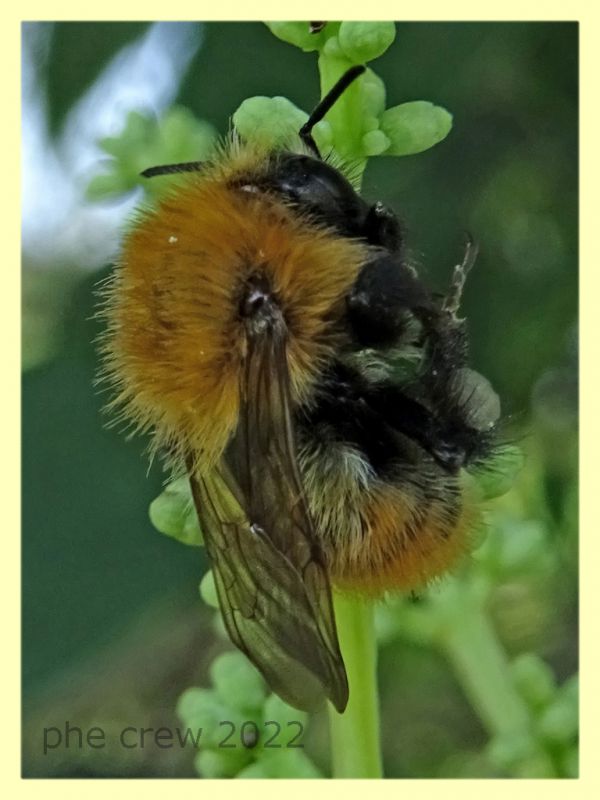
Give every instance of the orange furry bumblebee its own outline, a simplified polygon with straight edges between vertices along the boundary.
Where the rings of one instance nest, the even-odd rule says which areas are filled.
[[[463,479],[463,470],[489,457],[500,407],[488,382],[468,367],[466,329],[456,313],[464,279],[476,256],[470,243],[446,298],[431,294],[406,260],[403,232],[395,215],[379,203],[367,205],[341,171],[320,158],[310,130],[364,68],[350,70],[315,110],[300,133],[300,152],[262,150],[234,140],[209,162],[150,168],[145,175],[186,173],[173,191],[154,209],[142,213],[125,240],[117,269],[106,291],[105,373],[115,390],[113,405],[139,429],[153,433],[153,447],[186,469],[213,570],[224,623],[233,642],[255,663],[274,691],[299,709],[315,709],[326,696],[342,712],[348,700],[348,686],[332,608],[330,582],[339,588],[370,594],[414,588],[449,568],[465,550],[479,513]]]

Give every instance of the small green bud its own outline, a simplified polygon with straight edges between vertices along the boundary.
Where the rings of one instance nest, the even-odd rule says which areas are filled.
[[[213,571],[209,569],[203,577],[199,585],[199,592],[202,599],[207,605],[218,610],[219,606],[218,597],[215,584]]]
[[[426,101],[414,101],[401,104],[385,111],[380,118],[380,128],[392,142],[387,155],[408,155],[425,151],[441,141],[447,136],[452,126],[452,115],[445,109]]]
[[[325,41],[322,50],[323,55],[330,59],[347,60],[340,46],[337,36],[333,36]],[[348,67],[352,65],[349,62]]]
[[[242,711],[248,711],[253,712],[261,709],[266,696],[265,685],[259,673],[242,653],[237,651],[224,653],[215,659],[210,668],[210,676],[218,696],[223,701]]]
[[[274,35],[281,40],[300,48],[305,52],[309,52],[319,49],[326,39],[326,32],[323,30],[317,33],[310,33],[309,22],[301,22],[278,21],[264,23]]]
[[[362,130],[366,133],[379,130],[379,121],[377,117],[373,116],[365,116],[362,121]]]
[[[187,545],[198,546],[203,545],[203,540],[196,514],[191,498],[191,493],[187,477],[182,477],[169,484],[163,492],[150,504],[149,511],[150,520],[155,528],[161,532]]]
[[[91,201],[102,200],[117,196],[127,192],[132,188],[131,183],[124,175],[114,172],[94,176],[90,181],[86,189],[86,198]]]
[[[238,779],[259,778],[322,778],[323,776],[308,757],[300,749],[280,749],[265,755],[238,774]]]
[[[330,123],[326,120],[320,120],[314,127],[312,132],[320,151],[324,151],[331,147],[333,143],[333,130]]]
[[[365,63],[382,55],[389,47],[395,39],[396,31],[395,23],[391,21],[377,22],[363,22],[343,21],[338,32],[338,40],[341,48],[348,59],[356,63]]]
[[[220,701],[217,700],[215,692],[210,689],[195,687],[190,687],[182,693],[178,700],[177,705],[176,712],[178,716],[186,725],[203,727],[206,722],[211,722],[213,718],[213,711],[216,705],[220,711],[221,706]]]
[[[543,660],[533,653],[523,653],[514,660],[510,667],[514,682],[519,692],[527,702],[534,710],[538,710],[549,704],[556,693],[556,683],[552,670]]]
[[[573,702],[573,698],[566,696],[559,696],[544,712],[539,721],[538,729],[541,736],[550,743],[567,743],[573,741],[577,735],[579,720],[578,707],[577,702]]]
[[[380,130],[372,130],[363,136],[362,140],[365,156],[375,156],[384,153],[390,145],[390,141],[384,133]]]
[[[517,764],[536,755],[537,747],[535,740],[529,733],[516,731],[512,734],[508,734],[494,737],[489,743],[487,747],[487,756],[493,764],[502,769],[512,770]]]
[[[216,636],[225,640],[229,641],[230,638],[224,623],[222,615],[220,612],[215,613],[211,622],[211,627],[213,632]]]
[[[289,722],[298,722],[304,725],[308,718],[307,713],[296,709],[286,703],[275,694],[271,694],[265,702],[263,710],[263,716],[265,721],[275,721],[284,729]]]
[[[385,110],[386,94],[385,84],[382,79],[371,69],[367,69],[363,75],[361,81],[361,101],[363,113],[365,117],[374,117],[378,119]],[[378,120],[377,125],[380,125]]]
[[[308,115],[285,97],[275,97],[271,98],[260,96],[245,99],[232,117],[235,127],[243,139],[255,142],[267,148],[272,148],[276,146],[285,146],[297,139],[299,130],[308,119]]]
[[[216,137],[216,131],[211,125],[203,120],[197,119],[189,109],[179,106],[175,106],[160,120],[159,127],[162,153],[166,159],[165,163],[190,160],[199,160],[206,156],[211,150]]]
[[[205,778],[233,778],[245,767],[251,762],[253,758],[252,751],[246,748],[236,746],[235,748],[217,749],[202,749],[196,756],[194,760],[194,765],[198,773]]]
[[[207,156],[212,149],[216,133],[210,124],[196,118],[187,108],[175,107],[168,111],[159,122],[136,112],[130,112],[127,117],[125,127],[119,136],[103,138],[99,143],[100,148],[112,157],[109,174],[94,177],[87,190],[87,196],[93,200],[124,193],[141,184],[149,194],[160,194],[168,186],[163,180],[150,182],[144,180],[139,174],[142,170],[152,165],[201,159]]]
[[[237,737],[235,744],[240,745],[239,734],[241,726],[247,717],[229,704],[222,701],[214,690],[193,687],[186,690],[180,697],[177,704],[177,715],[193,732],[195,737],[201,728],[199,743],[203,747],[217,747],[231,733],[231,724],[235,726],[231,742]]]

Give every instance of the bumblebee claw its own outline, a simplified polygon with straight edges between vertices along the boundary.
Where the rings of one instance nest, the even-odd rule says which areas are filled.
[[[443,304],[443,310],[450,314],[455,316],[459,308],[466,279],[474,264],[477,258],[479,250],[479,246],[470,233],[467,232],[465,250],[462,262],[454,267],[451,283]]]

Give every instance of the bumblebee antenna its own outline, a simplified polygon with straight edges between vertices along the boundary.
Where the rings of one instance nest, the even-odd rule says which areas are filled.
[[[299,135],[301,139],[316,156],[321,159],[320,153],[312,136],[312,129],[328,112],[347,88],[354,82],[354,80],[364,73],[367,68],[363,65],[356,65],[347,70],[314,109],[306,122],[299,131]]]
[[[163,165],[147,168],[139,174],[143,177],[148,178],[163,175],[199,171],[204,167],[204,162],[196,161],[192,162],[185,162],[167,165]]]

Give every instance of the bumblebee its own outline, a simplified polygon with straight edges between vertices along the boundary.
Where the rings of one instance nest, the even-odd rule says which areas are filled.
[[[500,411],[498,398],[485,378],[469,368],[466,324],[457,315],[464,280],[477,255],[470,240],[446,295],[436,295],[425,286],[407,257],[404,230],[395,214],[379,202],[370,205],[357,193],[344,169],[321,157],[311,131],[365,67],[350,69],[315,109],[300,132],[296,150],[268,150],[232,138],[209,161],[151,167],[145,177],[181,173],[180,181],[155,208],[141,212],[124,241],[120,259],[105,292],[104,372],[114,389],[113,407],[138,430],[152,432],[153,449],[167,454],[172,464],[186,471],[212,567],[224,623],[231,639],[259,669],[273,690],[293,706],[312,711],[327,697],[341,713],[347,704],[348,684],[333,613],[331,587],[373,596],[419,586],[451,567],[465,550],[481,516],[464,471],[490,457]]]

